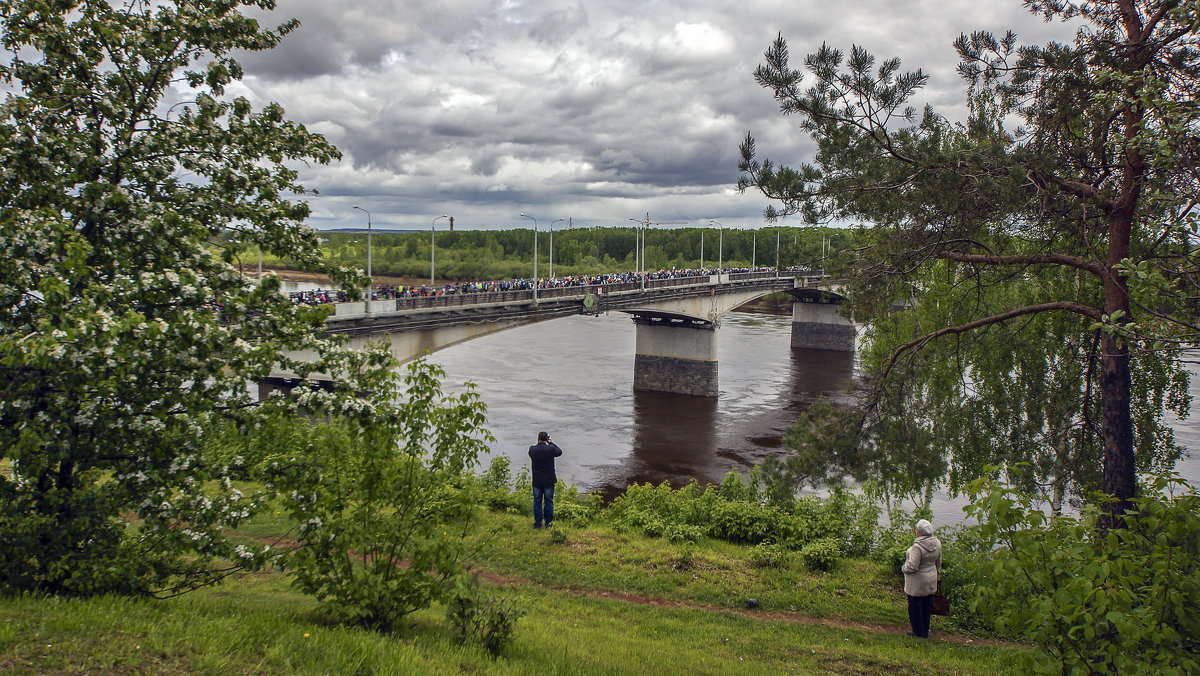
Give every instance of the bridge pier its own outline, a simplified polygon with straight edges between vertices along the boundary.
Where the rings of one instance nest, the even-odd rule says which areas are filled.
[[[630,311],[636,326],[636,338],[633,389],[640,391],[653,391],[715,398],[718,394],[718,371],[716,343],[716,327],[713,322],[677,314],[651,311]]]
[[[795,348],[802,348],[850,352],[854,352],[856,331],[852,321],[841,313],[841,300],[825,293],[816,298],[808,297],[798,298],[793,305],[793,316],[791,346]]]

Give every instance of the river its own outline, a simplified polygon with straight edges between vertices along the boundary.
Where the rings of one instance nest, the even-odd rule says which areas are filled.
[[[632,390],[635,326],[627,314],[617,312],[596,317],[574,316],[511,329],[439,351],[431,359],[447,371],[446,388],[460,392],[465,381],[474,382],[488,409],[489,429],[497,439],[491,453],[511,457],[515,468],[528,464],[526,451],[540,430],[548,431],[565,452],[557,464],[560,478],[584,490],[613,494],[633,482],[718,482],[729,469],[745,471],[769,455],[783,453],[781,439],[798,414],[820,396],[840,398],[856,372],[853,354],[790,349],[791,317],[735,311],[724,316],[718,331],[719,397],[707,398],[636,392]],[[1200,486],[1200,419],[1175,422],[1179,441],[1194,452],[1176,467],[1192,485]],[[961,522],[964,499],[938,492],[933,503],[934,521],[944,524]],[[1193,366],[1192,395],[1200,398],[1200,372]]]

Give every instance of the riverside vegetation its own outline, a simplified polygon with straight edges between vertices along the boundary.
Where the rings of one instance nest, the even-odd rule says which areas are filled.
[[[1095,510],[1049,522],[1018,492],[985,479],[976,483],[975,513],[984,525],[939,533],[946,543],[944,583],[954,602],[954,614],[935,623],[935,641],[915,643],[903,634],[905,615],[898,571],[916,516],[894,511],[890,527],[880,527],[876,499],[837,488],[827,497],[777,497],[758,475],[729,474],[719,486],[634,485],[610,503],[559,484],[555,529],[532,531],[527,470],[514,471],[502,455],[479,474],[471,470],[479,445],[460,441],[482,422],[483,405],[469,396],[442,397],[436,368],[419,361],[408,367],[406,402],[391,411],[412,440],[435,451],[429,455],[387,452],[387,444],[356,437],[345,422],[287,423],[215,434],[205,455],[215,460],[239,454],[248,481],[238,485],[259,507],[227,537],[239,547],[270,550],[265,568],[244,560],[223,584],[164,601],[99,595],[77,599],[29,591],[0,598],[0,665],[16,673],[119,671],[197,673],[642,673],[652,663],[658,673],[874,673],[923,670],[932,673],[1188,673],[1197,667],[1196,567],[1200,562],[1200,495],[1160,481],[1142,500],[1127,530],[1099,532]],[[454,433],[431,438],[430,413],[443,423],[462,420]]]
[[[1013,39],[965,38],[960,51],[989,70],[971,97],[983,106],[968,130],[956,130],[932,115],[891,142],[886,122],[861,134],[834,120],[821,147],[825,169],[777,170],[745,148],[747,177],[804,213],[917,226],[914,237],[866,233],[936,259],[886,292],[851,294],[890,306],[897,287],[921,300],[893,325],[861,308],[883,340],[868,341],[863,362],[896,385],[858,426],[838,426],[835,411],[797,426],[801,460],[749,481],[733,476],[718,487],[635,487],[606,507],[562,487],[560,526],[538,534],[528,528],[525,481],[498,463],[475,475],[490,438],[477,394],[444,395],[439,369],[419,359],[402,371],[382,346],[356,351],[324,332],[328,309],[293,306],[271,276],[251,284],[236,268],[253,251],[359,290],[368,280],[326,256],[311,229],[295,165],[338,161],[338,150],[270,104],[260,109],[228,92],[244,72],[231,54],[272,48],[298,24],[260,25],[275,0],[167,0],[155,2],[0,0],[5,96],[0,116],[0,370],[0,668],[19,673],[151,672],[156,673],[609,673],[920,672],[1193,673],[1200,670],[1198,496],[1162,475],[1133,486],[1134,470],[1168,466],[1178,450],[1161,425],[1163,412],[1188,409],[1173,349],[1194,345],[1195,222],[1193,150],[1197,1],[1029,2],[1031,8],[1099,22],[1074,48],[1021,52],[1018,66],[1042,77],[1002,82]],[[964,430],[977,430],[968,448],[986,455],[953,468],[953,486],[970,491],[979,525],[947,536],[946,577],[957,607],[939,642],[906,641],[895,569],[909,519],[890,500],[913,492],[904,475],[937,481]],[[976,325],[962,314],[1010,302],[1024,309],[989,321],[1067,307],[1071,321],[1028,325],[1049,339],[1016,343],[998,331],[971,351],[938,359],[926,342]],[[870,55],[856,49],[848,82],[894,110],[924,79],[899,75],[889,60],[874,81]],[[329,376],[334,386],[253,401],[245,383],[278,369]],[[837,490],[827,499],[797,498],[797,483],[848,475],[882,467],[864,497]],[[1055,492],[1083,506],[1078,517],[1042,515],[1028,496],[1064,470],[1073,478]],[[1031,125],[1060,133],[1018,149],[998,124],[1013,112],[1031,113]],[[764,75],[786,97],[799,92],[781,40]],[[1077,125],[1055,126],[1057,104],[1087,108],[1087,152],[1072,152]],[[837,91],[840,55],[824,49],[815,96]],[[924,345],[927,364],[896,363],[888,343],[907,333],[899,352]],[[845,167],[883,173],[823,187],[811,182]],[[1058,177],[1059,156],[1035,155],[1043,144],[1097,176]],[[1036,83],[1064,95],[1025,110],[1014,109]],[[1046,187],[1081,200],[1075,207],[1042,209]],[[1091,214],[1114,226],[1105,263],[1085,259],[1107,238]],[[887,497],[894,529],[876,529],[875,496]],[[1016,254],[980,255],[959,245],[1014,245]],[[824,446],[830,430],[865,432],[852,442]],[[1115,27],[1144,17],[1148,28],[1127,40]],[[1020,270],[976,281],[972,265]],[[1124,175],[1123,200],[1113,207],[1107,180]],[[1044,264],[1067,268],[1019,285]],[[1092,386],[1103,360],[1103,413]],[[1062,374],[1043,391],[1029,374]],[[987,389],[961,395],[968,372]],[[796,102],[826,120],[822,100]],[[926,231],[926,217],[963,229]],[[857,190],[875,183],[920,193]],[[1110,172],[1109,154],[1133,172]],[[1104,456],[1102,482],[1087,473]],[[834,211],[805,207],[827,196]],[[867,152],[882,141],[891,161]],[[1015,480],[1027,460],[1033,479]],[[1016,353],[1016,364],[988,358]]]

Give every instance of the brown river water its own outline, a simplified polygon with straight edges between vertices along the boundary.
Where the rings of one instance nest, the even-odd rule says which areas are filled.
[[[606,315],[568,317],[507,330],[439,351],[430,359],[447,370],[446,389],[461,391],[463,382],[472,381],[488,407],[488,427],[496,439],[491,453],[511,457],[515,469],[528,464],[527,449],[541,429],[549,432],[565,453],[557,462],[559,478],[582,489],[611,496],[632,483],[667,481],[680,486],[694,477],[702,483],[719,482],[728,470],[746,471],[767,456],[784,453],[781,439],[798,414],[819,397],[841,397],[855,375],[855,357],[847,353],[799,350],[790,348],[791,316],[742,312],[725,314],[718,330],[719,397],[709,398],[639,392],[632,390],[635,327],[628,315],[617,312]],[[1179,442],[1193,452],[1176,467],[1192,485],[1200,486],[1200,415],[1175,423]],[[933,505],[935,523],[948,524],[962,522],[964,499],[938,492]],[[1200,398],[1200,370],[1193,365],[1192,394]]]

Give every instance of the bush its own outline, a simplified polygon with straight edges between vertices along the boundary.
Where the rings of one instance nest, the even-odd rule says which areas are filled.
[[[554,506],[554,523],[567,523],[575,525],[585,525],[594,517],[594,510],[588,506],[576,502],[568,501],[560,501],[556,499]]]
[[[832,570],[843,556],[837,540],[830,538],[822,538],[809,543],[800,550],[799,555],[802,562],[811,570],[828,571]]]
[[[717,495],[723,500],[730,501],[759,502],[759,493],[756,481],[744,482],[740,474],[730,469],[726,474],[721,483],[716,488]]]
[[[491,438],[483,428],[485,407],[471,388],[461,395],[443,395],[440,386],[441,369],[420,358],[408,365],[401,396],[397,373],[379,373],[370,410],[374,425],[343,424],[338,421],[313,425],[306,436],[266,463],[263,476],[273,487],[284,510],[299,526],[299,547],[286,563],[297,587],[316,598],[323,610],[340,620],[388,630],[404,616],[444,597],[464,566],[465,542],[479,498],[478,482],[466,472]]]
[[[512,483],[511,460],[506,456],[498,455],[493,457],[489,463],[488,467],[480,477],[482,485],[486,488],[502,490],[506,492],[510,492]]]
[[[776,508],[756,503],[739,501],[733,502],[720,501],[714,504],[708,527],[709,535],[714,538],[736,543],[756,544],[771,539],[780,539],[788,529],[784,527],[785,515]]]
[[[462,643],[475,642],[494,656],[498,656],[513,640],[517,621],[527,613],[512,600],[488,596],[482,593],[476,578],[463,576],[456,581],[448,603],[446,613],[447,619],[457,639]]]
[[[761,543],[752,548],[750,555],[750,563],[756,567],[763,568],[782,568],[786,566],[789,558],[789,551],[781,545],[772,543]]]
[[[672,523],[665,526],[662,534],[665,539],[673,543],[696,543],[703,537],[704,531],[700,527],[683,524],[676,524]]]
[[[1079,519],[1062,516],[1050,520],[1031,500],[1012,487],[989,479],[979,479],[968,488],[973,502],[967,511],[981,523],[967,529],[996,550],[975,559],[972,571],[977,581],[970,606],[976,611],[988,611],[996,627],[1038,643],[1042,651],[1026,656],[1025,670],[1043,673],[1200,674],[1200,575],[1200,493],[1177,476],[1157,477],[1141,489],[1122,527],[1101,529],[1103,499],[1082,508]]]

